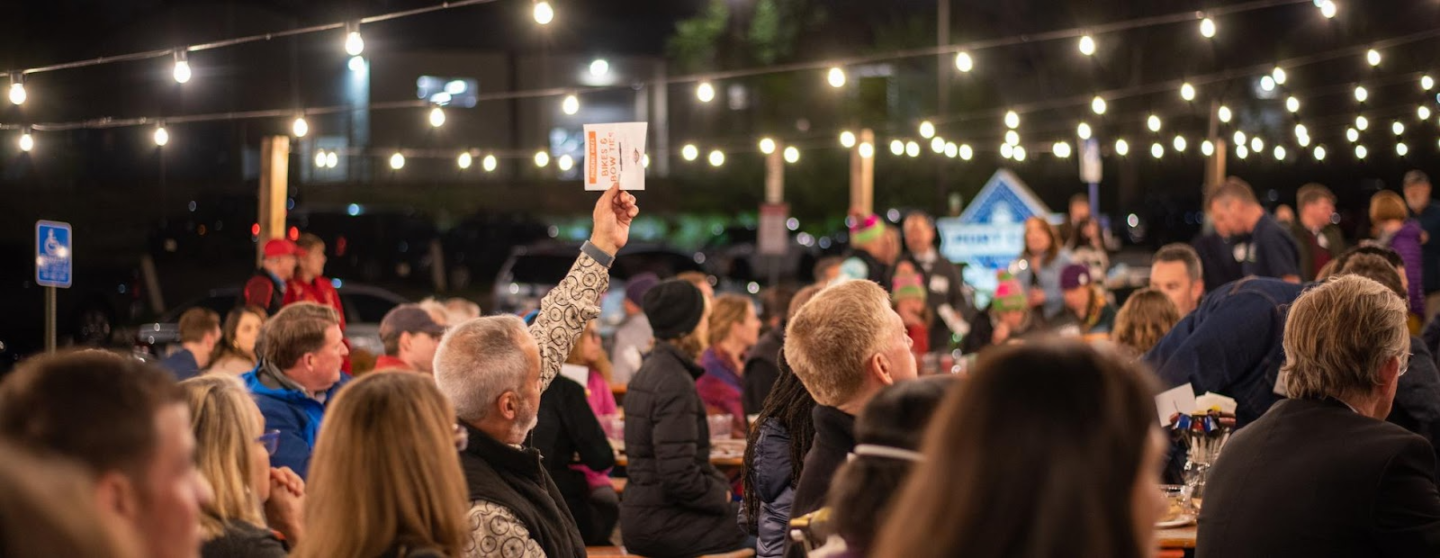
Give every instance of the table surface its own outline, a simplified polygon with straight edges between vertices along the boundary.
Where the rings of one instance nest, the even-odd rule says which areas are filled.
[[[743,457],[739,456],[717,456],[712,454],[711,460],[711,464],[718,468],[726,469],[729,468],[738,468],[743,467]],[[616,459],[616,465],[624,467],[628,466],[628,459],[626,455],[617,452]]]
[[[1195,548],[1197,532],[1197,525],[1193,524],[1181,527],[1158,529],[1157,536],[1159,544],[1161,549],[1191,549]]]

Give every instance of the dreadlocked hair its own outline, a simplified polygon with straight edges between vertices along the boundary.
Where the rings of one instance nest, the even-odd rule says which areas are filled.
[[[743,496],[744,514],[747,529],[750,534],[758,534],[758,518],[761,501],[756,491],[757,481],[754,465],[757,443],[762,426],[768,421],[774,420],[789,433],[790,441],[790,481],[792,485],[800,478],[804,460],[813,442],[816,431],[810,414],[816,405],[815,400],[789,366],[782,351],[777,362],[780,374],[748,434],[747,445],[744,456],[744,492]]]

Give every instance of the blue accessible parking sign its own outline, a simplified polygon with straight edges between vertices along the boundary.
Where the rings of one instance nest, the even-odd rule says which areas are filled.
[[[36,281],[40,286],[66,288],[70,288],[72,281],[72,229],[68,223],[41,220],[36,222]]]

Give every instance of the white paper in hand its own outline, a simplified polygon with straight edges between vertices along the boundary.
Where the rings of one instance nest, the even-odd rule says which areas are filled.
[[[1187,383],[1159,394],[1155,398],[1159,423],[1163,426],[1168,426],[1170,422],[1170,416],[1174,414],[1185,414],[1194,413],[1196,406],[1196,398],[1191,384]]]
[[[587,191],[605,191],[618,184],[622,190],[644,190],[647,123],[641,122],[584,125],[585,153],[584,183]]]
[[[574,381],[582,386],[587,386],[589,377],[589,370],[587,366],[568,364],[562,364],[560,372],[561,375]]]

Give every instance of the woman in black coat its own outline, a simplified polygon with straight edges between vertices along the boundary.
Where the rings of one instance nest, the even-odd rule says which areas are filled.
[[[629,479],[621,507],[621,535],[628,551],[658,558],[695,556],[746,548],[747,538],[735,523],[736,509],[726,478],[710,463],[709,432],[705,408],[695,388],[695,380],[705,371],[695,363],[704,346],[708,306],[700,290],[685,281],[672,280],[660,283],[644,296],[643,307],[655,333],[656,345],[630,383],[625,402],[625,436]]]

